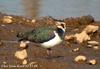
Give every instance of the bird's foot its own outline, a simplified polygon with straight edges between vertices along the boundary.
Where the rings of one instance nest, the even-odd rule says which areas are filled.
[[[47,59],[52,59],[57,58],[55,59],[60,58],[65,57],[63,56],[56,56],[58,55],[55,56],[52,54],[53,52],[51,48],[48,48],[47,51]]]
[[[49,48],[47,50],[47,55],[51,55],[52,54],[52,50],[53,49]]]
[[[52,58],[52,50],[53,49],[49,48],[47,50],[47,58]]]

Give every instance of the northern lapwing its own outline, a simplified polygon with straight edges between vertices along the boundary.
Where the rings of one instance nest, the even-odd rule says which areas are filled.
[[[58,22],[58,21],[54,24],[56,24],[56,28],[49,26],[37,28],[33,30],[26,32],[21,32],[17,34],[17,36],[20,40],[21,41],[28,41],[36,43],[39,43],[41,46],[42,47],[47,49],[47,53],[49,56],[52,52],[51,48],[61,43],[63,40],[66,28],[66,24],[63,22]]]

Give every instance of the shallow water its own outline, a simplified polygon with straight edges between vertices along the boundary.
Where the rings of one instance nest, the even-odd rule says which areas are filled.
[[[62,18],[71,17],[75,16],[73,17],[79,16],[91,14],[94,18],[95,17],[96,20],[100,20],[100,14],[99,16],[100,10],[100,0],[0,0],[0,12],[8,13],[9,14],[20,15],[28,17],[35,17],[48,16],[52,16],[56,18]]]
[[[11,14],[18,15],[26,15],[22,12],[24,12],[23,9],[21,2],[21,0],[0,0],[0,12]]]

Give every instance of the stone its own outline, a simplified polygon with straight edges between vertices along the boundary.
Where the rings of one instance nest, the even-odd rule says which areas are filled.
[[[27,60],[25,58],[22,63],[24,65],[28,64],[27,63]]]
[[[3,64],[7,64],[7,62],[3,61]]]
[[[74,35],[66,35],[65,38],[65,40],[70,40],[74,39]]]
[[[7,26],[3,24],[0,26],[4,27]]]
[[[22,60],[28,57],[27,52],[25,49],[24,50],[18,51],[15,52],[15,57],[21,60]]]
[[[90,36],[84,31],[82,31],[82,32],[78,34],[77,32],[74,36],[75,37],[77,42],[79,43],[83,43],[82,42],[90,40]]]
[[[88,41],[87,43],[90,45],[99,45],[99,42],[95,41]]]
[[[75,57],[74,61],[78,63],[83,62],[87,60],[86,56],[82,55],[77,55],[79,56]]]
[[[88,48],[92,48],[94,46],[92,45],[87,45]]]
[[[94,46],[93,48],[94,50],[98,50],[99,48],[99,46]]]
[[[86,31],[86,33],[92,33],[96,32],[99,28],[99,26],[91,25],[87,25],[89,26],[85,26],[87,27],[82,31]]]
[[[32,21],[30,22],[35,23],[36,21],[36,19],[32,19]]]
[[[94,59],[92,59],[87,62],[91,65],[94,65],[98,62]]]
[[[10,16],[4,16],[3,21],[4,23],[8,23],[8,24],[12,23],[12,17]]]
[[[80,50],[80,48],[76,48],[72,50],[72,51],[76,52]]]

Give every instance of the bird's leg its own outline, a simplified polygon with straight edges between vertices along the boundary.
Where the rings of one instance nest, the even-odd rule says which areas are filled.
[[[47,48],[47,54],[49,57],[52,53],[52,49],[51,48]]]

